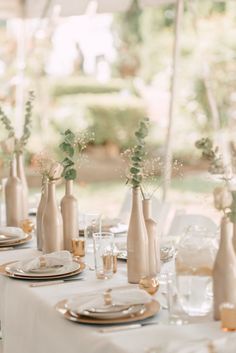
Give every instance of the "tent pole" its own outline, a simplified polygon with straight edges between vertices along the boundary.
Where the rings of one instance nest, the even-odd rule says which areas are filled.
[[[174,32],[174,41],[172,59],[172,65],[171,84],[170,103],[169,107],[168,120],[168,126],[167,130],[165,150],[164,163],[164,171],[163,194],[163,202],[167,197],[167,193],[170,185],[172,170],[172,159],[173,155],[172,148],[173,123],[173,119],[175,111],[176,102],[177,82],[177,74],[179,58],[179,41],[181,20],[183,14],[184,0],[177,0],[176,3],[175,27]]]
[[[17,21],[17,51],[16,62],[17,78],[15,90],[15,126],[16,136],[19,137],[22,133],[23,118],[24,102],[24,97],[25,75],[25,0],[20,0],[20,17]]]

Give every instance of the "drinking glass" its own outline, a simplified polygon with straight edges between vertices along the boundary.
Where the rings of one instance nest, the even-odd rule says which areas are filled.
[[[93,234],[94,259],[95,263],[95,267],[96,275],[98,279],[108,279],[112,277],[113,273],[113,261],[114,241],[114,237],[113,233],[105,232],[99,232]]]
[[[88,213],[83,215],[84,233],[84,235],[86,243],[86,252],[93,252],[93,234],[101,232],[101,214],[97,213]]]
[[[178,247],[178,251],[176,259],[177,287],[181,305],[186,313],[190,316],[205,316],[211,311],[213,298],[212,289],[212,271],[217,248],[217,239],[215,234],[209,232],[204,228],[195,226],[189,228],[181,240]]]
[[[168,314],[168,318],[169,324],[176,325],[180,326],[188,323],[188,317],[182,307],[179,296],[176,279],[176,274],[174,273],[167,273],[166,276],[167,298]]]

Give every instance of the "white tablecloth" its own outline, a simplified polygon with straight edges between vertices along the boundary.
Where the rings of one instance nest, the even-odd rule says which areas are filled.
[[[160,324],[153,326],[147,326],[139,329],[109,333],[99,333],[97,327],[73,323],[66,320],[57,313],[54,307],[58,301],[74,294],[94,290],[127,284],[126,269],[125,263],[118,263],[118,273],[110,280],[105,281],[95,279],[95,272],[85,270],[86,281],[80,281],[51,286],[34,288],[29,287],[29,282],[12,279],[0,276],[0,316],[2,323],[4,353],[135,353],[145,353],[152,347],[160,347],[160,353],[167,353],[166,348],[170,343],[176,342],[178,347],[185,347],[187,342],[203,338],[217,339],[221,337],[235,337],[228,333],[223,333],[220,329],[220,323],[211,321],[200,324],[193,324],[182,326],[171,326],[166,323],[166,309],[154,318]],[[0,263],[21,259],[37,254],[37,250],[29,249],[0,252]],[[225,348],[221,353],[234,352]],[[235,339],[235,353],[236,351],[236,337]],[[198,349],[193,353],[200,353]]]

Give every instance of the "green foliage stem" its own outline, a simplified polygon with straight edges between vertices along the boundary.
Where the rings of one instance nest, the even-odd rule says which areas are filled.
[[[76,165],[78,158],[81,153],[86,147],[86,143],[90,140],[91,140],[86,134],[76,135],[69,129],[67,129],[63,134],[62,132],[63,139],[64,137],[63,142],[58,146],[65,155],[65,158],[63,159],[62,164],[64,169],[63,170],[62,176],[63,176],[65,180],[75,180],[77,176]]]
[[[146,118],[141,121],[138,129],[135,133],[135,138],[136,136],[137,143],[135,146],[131,155],[130,177],[129,183],[130,182],[133,188],[135,188],[140,187],[142,182],[143,176],[143,166],[145,154],[145,138],[147,137],[149,129],[149,120],[150,119]]]
[[[8,138],[14,137],[15,144],[14,148],[14,152],[17,153],[23,153],[23,151],[29,139],[31,130],[32,120],[33,101],[35,97],[34,98],[34,93],[33,91],[29,91],[29,96],[27,102],[26,100],[25,109],[25,110],[23,132],[22,136],[18,139],[15,135],[15,131],[12,125],[11,121],[4,112],[0,106],[0,120],[3,125],[8,132]]]

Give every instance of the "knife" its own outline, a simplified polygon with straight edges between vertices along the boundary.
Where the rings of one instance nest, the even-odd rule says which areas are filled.
[[[127,330],[136,329],[147,326],[152,325],[158,325],[158,322],[145,322],[141,323],[125,325],[116,326],[105,328],[101,328],[97,331],[99,332],[102,333],[111,333],[119,331],[123,331]]]
[[[17,250],[27,249],[31,249],[29,248],[34,249],[31,247],[25,247],[27,246],[23,247],[14,247],[9,246],[5,247],[1,247],[0,250],[1,251]]]
[[[85,277],[82,277],[78,278],[70,278],[66,279],[49,281],[37,282],[32,283],[28,286],[33,287],[50,286],[53,285],[62,284],[68,282],[76,281],[80,281],[85,280]]]

